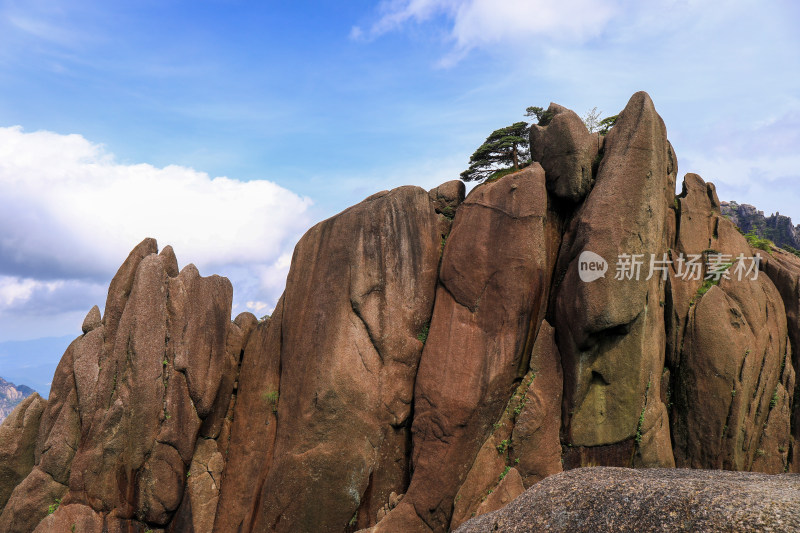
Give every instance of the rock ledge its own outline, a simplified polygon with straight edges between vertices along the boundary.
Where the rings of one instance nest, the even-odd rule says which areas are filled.
[[[800,531],[800,474],[772,475],[714,470],[662,469],[632,469],[611,467],[577,468],[551,477],[536,484],[504,508],[475,518],[457,529],[456,533],[499,532],[534,532],[655,531],[668,532],[701,531],[707,532]]]

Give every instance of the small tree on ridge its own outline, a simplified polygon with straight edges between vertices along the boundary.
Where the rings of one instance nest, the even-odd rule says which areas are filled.
[[[465,181],[485,180],[497,172],[511,168],[516,170],[529,161],[529,154],[528,137],[529,125],[525,122],[518,122],[509,126],[496,130],[489,135],[486,140],[473,154],[470,158],[470,164],[468,169],[461,173],[461,179]]]

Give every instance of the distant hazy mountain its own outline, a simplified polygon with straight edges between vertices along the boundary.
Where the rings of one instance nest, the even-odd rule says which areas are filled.
[[[44,398],[48,397],[52,379],[57,365],[75,335],[60,337],[50,337],[21,341],[12,341],[0,342],[0,376],[13,383],[23,383],[32,388]]]
[[[15,385],[0,377],[0,424],[6,418],[21,401],[30,395],[33,394],[34,390],[24,385]]]
[[[721,206],[721,214],[727,217],[745,233],[752,231],[760,237],[770,239],[779,247],[795,249],[800,249],[800,225],[794,225],[790,217],[776,213],[766,217],[764,212],[749,204],[739,204],[734,201],[728,202],[722,201]]]

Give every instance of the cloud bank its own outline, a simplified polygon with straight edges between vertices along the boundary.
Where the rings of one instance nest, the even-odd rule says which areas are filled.
[[[616,2],[609,0],[506,0],[499,2],[492,0],[393,0],[380,3],[378,19],[366,31],[357,25],[351,29],[351,39],[372,39],[392,31],[397,31],[409,23],[425,23],[437,17],[443,17],[450,21],[449,38],[455,45],[450,55],[442,59],[442,63],[446,66],[458,61],[472,49],[503,43],[523,42],[531,39],[544,38],[557,42],[581,42],[600,34],[617,10]]]
[[[775,211],[791,216],[795,224],[799,224],[798,209],[800,202],[800,192],[797,185],[800,181],[800,126],[800,111],[792,111],[781,115],[764,119],[755,127],[749,128],[737,123],[727,124],[725,128],[717,128],[713,137],[704,142],[708,147],[705,152],[694,150],[687,151],[683,157],[687,163],[684,167],[715,183],[720,199],[752,204],[763,210],[768,215]]]
[[[282,290],[294,243],[310,224],[308,211],[311,201],[269,181],[259,180],[244,182],[224,177],[214,177],[190,168],[172,165],[163,168],[119,162],[102,147],[77,134],[65,135],[44,131],[27,133],[18,126],[0,129],[0,318],[27,315],[85,312],[94,304],[104,304],[106,285],[130,250],[145,237],[157,238],[160,248],[171,243],[182,266],[190,262],[196,264],[203,275],[218,274],[229,276],[234,286],[235,310],[269,311]],[[58,331],[42,331],[53,336]]]

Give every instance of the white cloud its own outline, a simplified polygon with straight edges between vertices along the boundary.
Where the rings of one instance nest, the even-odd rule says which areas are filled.
[[[63,281],[49,282],[43,282],[32,279],[24,279],[16,277],[6,276],[0,276],[0,307],[10,307],[16,304],[23,303],[29,300],[35,291],[40,290],[44,290],[48,292],[52,292],[63,286]]]
[[[449,37],[456,44],[452,54],[442,60],[446,65],[458,61],[471,49],[490,46],[500,43],[517,43],[544,38],[557,42],[582,42],[601,33],[618,8],[614,0],[505,0],[501,2],[494,0],[394,0],[380,4],[380,18],[366,32],[359,27],[353,27],[350,34],[352,39],[374,38],[388,32],[397,30],[410,22],[423,23],[431,20],[438,16],[444,16],[450,23]]]
[[[258,301],[249,301],[245,303],[247,308],[254,313],[257,313],[266,309],[270,306],[266,302]]]
[[[308,211],[311,201],[266,180],[243,182],[223,177],[213,178],[194,169],[172,165],[160,169],[147,164],[122,164],[100,146],[78,135],[63,135],[44,131],[25,133],[19,126],[0,129],[0,273],[0,313],[27,302],[35,308],[37,295],[47,288],[55,301],[66,280],[83,280],[104,286],[133,247],[145,237],[157,238],[160,248],[171,243],[182,265],[195,262],[203,275],[222,274],[232,278],[236,301],[274,301],[282,290],[288,266],[286,261],[298,237],[311,225]],[[103,302],[76,302],[62,301],[66,311]]]
[[[796,185],[800,179],[800,154],[778,154],[734,153],[708,155],[696,152],[689,152],[681,156],[683,170],[699,174],[706,181],[713,182],[716,186],[720,200],[731,200],[754,205],[768,214],[778,212],[790,216],[795,224],[800,224],[800,219],[797,206],[800,205],[800,193]]]
[[[772,186],[769,184],[787,181],[796,183],[800,176],[800,154],[796,149],[800,144],[800,110],[789,111],[773,116],[766,115],[772,110],[760,110],[764,116],[718,124],[703,141],[704,151],[690,150],[678,155],[687,162],[687,168],[711,181],[734,188]],[[790,188],[780,187],[778,204],[783,204],[785,213],[788,202],[794,205],[792,211],[796,211],[798,196],[796,187]]]

